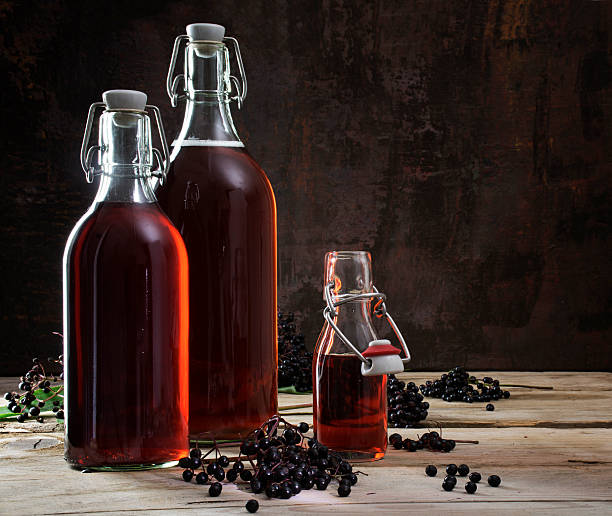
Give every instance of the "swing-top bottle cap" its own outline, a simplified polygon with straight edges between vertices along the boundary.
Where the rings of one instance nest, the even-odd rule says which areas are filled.
[[[147,100],[147,95],[142,92],[134,90],[125,90],[117,89],[105,91],[102,96],[104,102],[108,110],[114,110],[125,109],[143,111],[144,112]]]
[[[225,32],[225,27],[217,24],[207,23],[193,23],[186,26],[186,31],[190,41],[209,41],[222,42]]]

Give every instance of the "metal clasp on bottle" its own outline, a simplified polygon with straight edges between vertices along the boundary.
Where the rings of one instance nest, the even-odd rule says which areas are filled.
[[[411,356],[403,336],[386,307],[386,296],[373,287],[373,292],[369,293],[335,295],[336,301],[332,299],[332,291],[335,286],[332,281],[324,289],[326,304],[323,313],[325,319],[336,333],[340,339],[362,362],[362,374],[367,375],[384,374],[376,371],[391,372],[400,372],[396,370],[387,370],[400,363],[403,371],[403,365],[411,361]],[[392,359],[386,358],[399,353],[397,349],[389,353],[379,353],[374,351],[379,346],[386,349],[390,343],[382,340],[372,341],[368,349],[362,353],[350,341],[338,327],[333,320],[338,314],[335,307],[351,302],[361,300],[372,300],[377,298],[373,311],[377,318],[385,317],[393,330],[403,349],[405,357],[400,359],[397,355]]]
[[[88,147],[91,136],[92,129],[97,110],[105,108],[106,104],[102,102],[94,102],[89,108],[87,120],[81,148],[80,157],[81,165],[88,183],[92,183],[95,176],[102,174],[99,163],[94,163],[94,156],[96,152],[104,151],[103,147],[99,145],[95,145]],[[160,110],[155,105],[146,105],[143,112],[137,111],[137,113],[147,113],[147,110],[151,110],[154,115],[158,130],[162,147],[161,153],[157,148],[152,148],[152,152],[154,157],[157,161],[158,168],[149,174],[151,177],[155,177],[159,179],[159,183],[162,184],[166,178],[170,165],[168,144],[166,139]],[[135,112],[131,110],[124,110],[126,111]],[[151,166],[155,166],[152,162]]]
[[[185,78],[184,74],[174,75],[180,49],[183,42],[189,42],[189,36],[185,35],[179,35],[175,40],[167,76],[166,83],[167,93],[170,99],[172,107],[176,107],[179,100],[186,98],[186,93],[179,93],[179,85],[182,80],[183,84],[183,92],[185,91]],[[236,101],[240,110],[247,94],[247,81],[238,41],[234,37],[224,36],[223,41],[229,41],[233,44],[240,75],[240,81],[235,75],[230,75],[230,80],[236,89],[236,95],[229,100]],[[194,41],[191,43],[206,43],[206,41]],[[219,43],[217,42],[208,42],[211,43]]]

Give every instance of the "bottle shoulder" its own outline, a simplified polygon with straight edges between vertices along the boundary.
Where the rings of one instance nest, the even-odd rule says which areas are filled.
[[[244,147],[204,146],[187,146],[173,152],[173,157],[169,174],[169,182],[176,180],[182,183],[187,180],[199,182],[201,186],[248,190],[273,190],[265,172]]]
[[[168,249],[176,247],[180,253],[185,253],[185,248],[180,234],[156,203],[118,203],[108,202],[95,205],[78,221],[70,235],[66,246],[64,260],[76,251],[84,251],[92,247],[99,251],[102,247],[128,251],[132,251],[140,247],[145,247],[161,245]]]

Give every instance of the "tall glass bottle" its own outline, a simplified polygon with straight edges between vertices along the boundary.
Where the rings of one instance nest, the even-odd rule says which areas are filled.
[[[245,149],[234,127],[229,102],[236,100],[241,104],[246,94],[246,82],[236,39],[224,37],[225,28],[211,24],[194,24],[187,27],[188,35],[177,38],[168,76],[168,90],[174,106],[179,98],[186,98],[185,118],[180,133],[174,142],[168,179],[156,192],[161,206],[176,225],[182,228],[190,265],[190,432],[192,438],[234,438],[245,434],[274,414],[277,408],[276,245],[276,210],[273,190],[264,172]],[[233,43],[243,81],[230,76],[229,51],[225,42]],[[184,75],[172,78],[181,42],[186,42]],[[184,82],[184,94],[176,94],[182,78]],[[232,84],[239,92],[232,97]]]
[[[180,235],[159,207],[149,184],[154,154],[161,164],[169,162],[151,147],[150,121],[145,109],[153,109],[157,118],[163,145],[167,152],[159,113],[155,107],[146,105],[146,94],[127,90],[112,90],[103,95],[104,103],[94,103],[90,110],[82,151],[82,161],[88,180],[92,182],[94,173],[101,175],[98,191],[93,203],[71,232],[64,252],[64,343],[66,399],[65,458],[72,466],[105,469],[135,469],[171,465],[188,451],[188,264],[186,250]],[[96,107],[104,107],[99,123],[99,145],[86,150]],[[100,155],[100,165],[90,165],[96,153]]]

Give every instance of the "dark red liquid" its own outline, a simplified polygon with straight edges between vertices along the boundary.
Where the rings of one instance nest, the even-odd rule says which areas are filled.
[[[139,204],[113,202],[100,204],[88,218],[81,220],[69,239],[65,260],[65,308],[67,319],[65,341],[67,409],[66,414],[66,460],[77,466],[118,466],[158,464],[178,459],[188,451],[188,295],[187,258],[185,249],[178,232],[155,203]]]
[[[193,438],[233,438],[245,435],[277,412],[276,248],[276,216],[274,196],[269,182],[263,171],[243,148],[199,146],[182,148],[174,160],[167,182],[156,192],[161,206],[181,231],[189,255],[190,283],[190,433]]]
[[[364,458],[379,459],[383,457],[387,446],[387,418],[386,375],[366,377],[361,374],[361,362],[358,357],[352,354],[319,354],[314,365],[314,401],[313,410],[314,426],[317,439],[323,444],[334,450],[348,453],[355,458]]]

